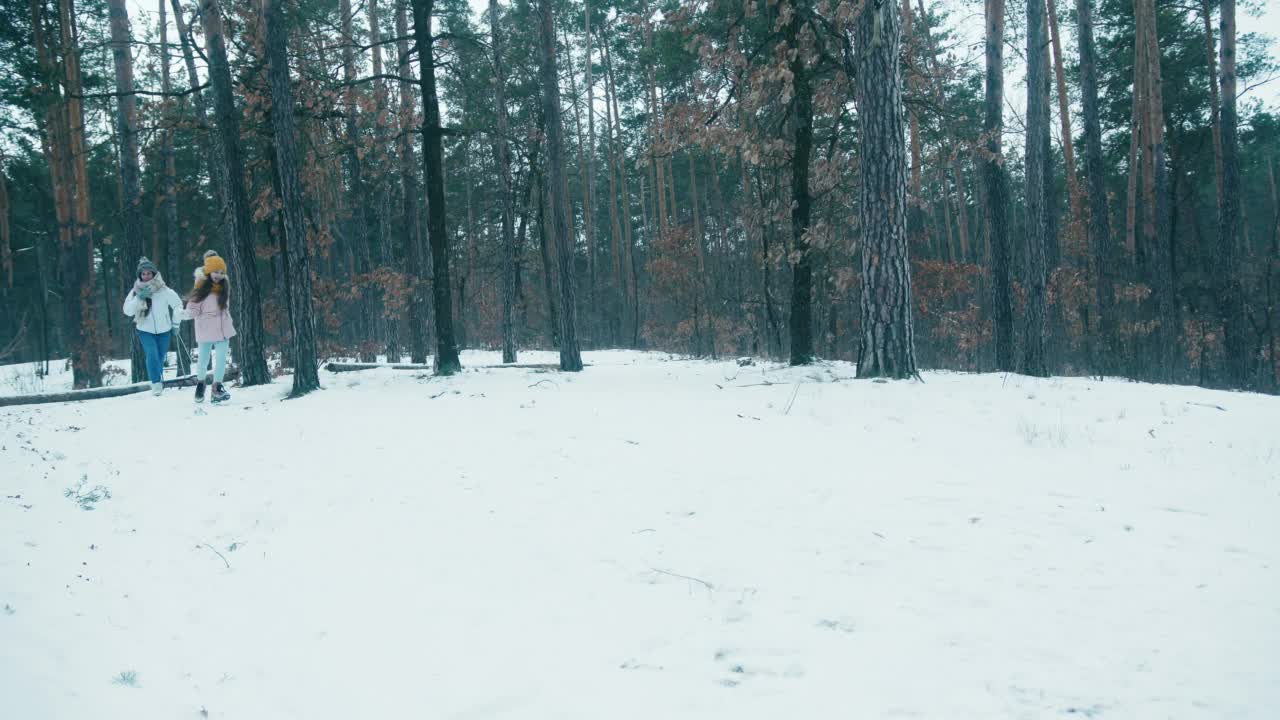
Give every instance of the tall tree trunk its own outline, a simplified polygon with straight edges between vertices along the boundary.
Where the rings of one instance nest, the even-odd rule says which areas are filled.
[[[294,371],[291,397],[298,397],[319,388],[312,304],[310,258],[303,214],[304,199],[296,161],[294,106],[287,57],[287,34],[280,0],[262,0],[262,10],[265,17],[265,48],[272,103],[271,118],[275,151],[276,174],[280,189],[284,230],[286,279]]]
[[[911,160],[910,175],[910,188],[908,196],[908,232],[914,251],[925,250],[928,243],[924,233],[922,178],[922,149],[918,114],[913,106],[908,106],[908,116]],[[907,85],[917,96],[920,92],[920,73],[914,70],[919,54],[914,34],[914,16],[911,0],[902,1],[903,42],[907,46],[903,54],[910,62],[906,63],[908,70]]]
[[[513,323],[513,307],[516,289],[515,256],[515,242],[513,234],[513,208],[511,162],[508,139],[509,127],[507,109],[505,103],[505,78],[499,29],[499,10],[497,0],[488,0],[492,48],[494,63],[494,93],[497,118],[497,130],[494,149],[496,162],[499,170],[502,207],[502,318],[501,322],[503,363],[516,363],[517,353]]]
[[[911,281],[906,232],[907,151],[905,146],[901,75],[899,71],[900,13],[891,0],[879,6],[865,5],[856,22],[856,46],[862,60],[856,82],[857,105],[861,126],[858,134],[862,173],[860,217],[864,240],[861,251],[862,287],[861,342],[857,366],[857,376],[905,378],[916,375],[911,297]]]
[[[143,224],[137,130],[137,104],[133,80],[132,39],[129,19],[124,0],[108,0],[112,56],[114,64],[116,97],[115,124],[119,142],[119,164],[122,187],[122,203],[124,226],[126,263],[135,263],[146,252]],[[131,360],[131,382],[140,382],[146,379],[145,355],[139,341],[130,334],[129,341]]]
[[[378,336],[378,311],[374,285],[369,275],[373,264],[368,232],[370,221],[367,211],[365,173],[360,151],[360,138],[358,125],[359,101],[357,95],[356,50],[357,38],[354,27],[354,12],[350,0],[338,0],[342,39],[341,52],[344,85],[343,98],[343,112],[345,123],[345,146],[343,157],[348,186],[344,199],[350,215],[344,234],[349,238],[359,280],[361,306],[357,318],[359,343],[364,346],[359,355],[362,362],[377,362],[376,353],[367,344]]]
[[[627,168],[625,137],[622,130],[620,108],[618,100],[617,85],[611,60],[611,53],[607,40],[602,36],[602,42],[609,99],[612,109],[613,135],[616,139],[615,158],[621,193],[619,201],[619,211],[623,224],[623,240],[627,264],[619,283],[624,285],[623,305],[630,304],[632,324],[631,342],[632,348],[639,345],[640,328],[638,286],[638,264],[636,260],[635,236],[632,216],[629,174]],[[640,201],[643,207],[643,193]]]
[[[1003,108],[1003,51],[1005,20],[1005,0],[985,0],[985,50],[986,66],[984,132],[986,139],[986,153],[983,170],[986,193],[986,220],[992,256],[992,281],[994,329],[997,370],[1008,372],[1016,370],[1014,357],[1012,288],[1008,236],[1008,179],[1002,154]]]
[[[1165,382],[1172,379],[1172,362],[1177,353],[1176,341],[1179,334],[1178,309],[1172,270],[1172,240],[1168,232],[1169,214],[1169,201],[1166,159],[1160,50],[1157,39],[1157,19],[1154,0],[1138,0],[1141,12],[1134,13],[1143,23],[1146,105],[1146,129],[1145,146],[1151,177],[1146,186],[1147,221],[1144,226],[1152,273],[1152,281],[1157,316],[1152,373],[1155,380]]]
[[[1055,0],[1047,0],[1047,16],[1051,42],[1054,68],[1065,169],[1072,220],[1070,234],[1074,239],[1082,214],[1082,196],[1078,181],[1068,96],[1059,26]]]
[[[271,376],[266,361],[261,296],[258,282],[250,205],[244,183],[245,167],[240,144],[239,112],[234,103],[234,92],[226,50],[222,17],[218,0],[201,0],[201,18],[205,32],[209,62],[209,78],[212,85],[221,155],[226,166],[224,174],[230,205],[226,224],[232,282],[236,283],[237,301],[231,305],[238,333],[239,345],[240,384],[246,386],[271,383]]]
[[[791,196],[790,200],[792,241],[792,294],[789,324],[790,338],[790,365],[806,365],[812,363],[814,356],[812,333],[812,262],[807,235],[811,219],[811,203],[809,175],[813,135],[813,100],[809,74],[799,42],[800,31],[803,21],[799,7],[794,7],[784,31],[784,37],[794,56],[790,63],[792,84],[791,101],[791,121],[793,125],[793,145],[791,165]],[[894,101],[901,104],[900,90]]]
[[[422,97],[424,109],[424,161],[427,190],[428,237],[431,251],[433,270],[433,296],[435,307],[437,346],[435,372],[440,375],[451,375],[461,370],[454,328],[444,186],[442,133],[435,75],[434,48],[431,24],[434,0],[412,0],[416,54],[422,66],[421,75]]]
[[[179,230],[176,197],[176,168],[173,141],[173,115],[167,112],[164,118],[165,128],[162,139],[162,157],[164,165],[164,174],[162,190],[162,207],[165,230],[165,240],[164,265],[171,283],[179,282],[181,262],[183,255]],[[161,49],[160,58],[162,81],[162,91],[167,97],[172,91],[170,65],[166,0],[158,0]],[[183,351],[181,325],[176,325],[172,333],[172,344],[177,360],[177,372],[184,376],[190,373],[191,358],[189,353]],[[166,97],[166,104],[172,102]]]
[[[1247,387],[1252,364],[1249,359],[1251,351],[1248,343],[1238,251],[1241,226],[1241,186],[1237,111],[1236,42],[1236,0],[1221,0],[1221,126],[1222,184],[1219,241],[1220,263],[1218,273],[1221,283],[1221,311],[1225,337],[1226,381],[1231,388]]]
[[[1037,0],[1027,2],[1027,95],[1025,161],[1025,240],[1024,287],[1027,293],[1024,346],[1024,372],[1029,375],[1044,377],[1048,375],[1046,350],[1047,286],[1045,251],[1048,220],[1046,207],[1045,166],[1049,159],[1045,157],[1046,137],[1049,132],[1048,63],[1048,42],[1045,36],[1045,5]]]
[[[101,386],[101,357],[94,310],[93,240],[89,212],[89,188],[85,154],[82,85],[79,64],[78,34],[73,23],[74,13],[73,0],[58,0],[56,20],[47,19],[43,1],[30,0],[34,44],[43,83],[41,97],[44,106],[42,148],[49,167],[56,219],[59,269],[64,289],[62,300],[64,349],[69,352],[73,371],[73,387],[77,389]],[[50,25],[61,31],[56,44],[51,37]],[[63,58],[60,69],[55,57]]]
[[[537,0],[540,17],[542,108],[546,126],[546,140],[549,176],[547,183],[552,204],[552,224],[557,251],[560,274],[560,365],[562,371],[581,371],[583,367],[576,334],[576,289],[573,246],[567,222],[568,210],[567,184],[563,166],[564,160],[559,83],[556,54],[554,23],[551,0]]]
[[[591,188],[592,168],[591,157],[594,151],[594,141],[589,145],[583,133],[581,112],[571,51],[565,57],[570,85],[579,160],[579,169],[583,208],[583,221],[584,233],[587,245],[588,283],[588,304],[594,317],[589,325],[591,337],[599,344],[599,307],[596,290],[597,258],[598,254],[595,242],[593,203]],[[571,48],[567,27],[563,31],[566,49]],[[573,229],[572,208],[570,208],[569,228]],[[591,124],[591,108],[588,104],[588,123]]]
[[[410,59],[406,0],[396,0],[396,22],[400,104],[399,111],[399,124],[401,135],[401,150],[400,155],[403,197],[403,241],[408,257],[411,288],[409,311],[411,361],[420,364],[425,363],[428,356],[428,328],[430,307],[425,294],[430,275],[423,240],[415,148],[418,126],[413,107],[415,81]]]
[[[1076,0],[1080,65],[1080,74],[1085,146],[1085,160],[1089,193],[1089,241],[1092,251],[1097,298],[1098,356],[1094,361],[1099,372],[1106,374],[1114,372],[1118,353],[1114,304],[1114,268],[1115,256],[1111,234],[1110,216],[1099,113],[1096,62],[1096,52],[1093,35],[1092,0]]]
[[[560,323],[555,294],[555,271],[551,260],[549,238],[551,230],[547,220],[550,197],[543,171],[539,168],[536,172],[536,179],[538,203],[538,224],[540,257],[543,271],[543,287],[547,311],[549,335],[553,348],[560,349]],[[534,162],[535,158],[531,158],[531,167],[535,167]]]
[[[368,12],[373,75],[375,118],[374,125],[375,141],[374,156],[375,160],[374,195],[377,206],[377,221],[378,243],[380,263],[385,270],[390,271],[397,265],[392,241],[391,226],[391,190],[388,171],[390,158],[387,129],[391,121],[388,93],[383,77],[383,38],[380,28],[380,9],[378,0],[369,0]],[[394,363],[401,361],[399,324],[396,318],[388,313],[385,302],[378,322],[382,329],[387,362]]]

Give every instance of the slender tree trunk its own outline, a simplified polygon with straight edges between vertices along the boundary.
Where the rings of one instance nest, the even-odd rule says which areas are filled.
[[[505,83],[499,26],[499,9],[497,0],[489,0],[489,8],[492,50],[494,59],[494,93],[497,118],[497,132],[495,138],[495,161],[499,170],[502,207],[502,260],[503,264],[502,299],[503,305],[501,327],[503,342],[503,363],[514,363],[518,360],[513,323],[513,307],[516,289],[515,256],[515,241],[513,235],[513,205],[510,151],[508,141],[509,126],[505,97]]]
[[[190,31],[183,18],[180,0],[169,0],[174,13],[174,17],[188,78],[197,124],[204,129],[209,127],[206,105],[194,59],[194,55],[191,45]],[[221,144],[215,136],[213,142],[208,143],[209,158],[205,160],[209,169],[210,182],[217,200],[220,214],[225,218],[230,204],[225,176],[226,170],[226,163],[222,153]],[[234,242],[230,235],[231,223],[223,221],[222,225],[228,229],[226,239],[228,247]]]
[[[391,224],[391,190],[388,171],[390,159],[387,128],[392,121],[386,84],[383,78],[383,38],[380,28],[380,10],[378,0],[369,0],[368,12],[373,75],[375,118],[374,122],[375,144],[373,153],[375,170],[373,179],[375,201],[377,205],[377,226],[380,263],[385,270],[390,271],[397,265],[392,241]],[[399,325],[396,318],[387,312],[385,303],[379,321],[382,329],[388,363],[395,363],[401,360]]]
[[[1014,358],[1012,289],[1008,235],[1008,181],[1002,153],[1003,107],[1003,51],[1005,20],[1005,0],[986,0],[986,38],[985,47],[986,67],[984,133],[986,140],[986,154],[983,167],[985,184],[987,227],[992,256],[992,287],[994,307],[993,313],[997,371],[1013,372],[1016,368]]]
[[[409,35],[407,19],[407,0],[396,0],[396,23],[399,84],[399,124],[401,135],[400,157],[403,201],[403,243],[408,256],[411,291],[409,303],[410,353],[412,363],[424,364],[429,354],[428,343],[428,330],[430,307],[425,292],[430,276],[426,251],[424,246],[419,198],[420,193],[415,146],[419,123],[414,111],[414,87],[418,84],[413,75],[409,50]]]
[[[544,291],[548,317],[549,335],[553,348],[560,349],[560,323],[554,288],[554,268],[551,260],[549,238],[551,230],[547,220],[550,197],[544,174],[539,170],[537,176],[539,243],[540,257],[543,270]]]
[[[622,130],[620,108],[618,100],[617,85],[611,60],[611,54],[608,42],[602,37],[602,45],[605,63],[607,90],[612,108],[613,133],[616,138],[615,156],[621,194],[619,202],[619,211],[623,224],[623,239],[627,266],[619,282],[628,286],[623,291],[624,307],[629,296],[632,322],[631,347],[639,346],[640,329],[640,314],[638,291],[638,265],[636,259],[635,235],[632,217],[629,173],[627,167],[625,137]],[[643,206],[643,192],[641,192],[641,205]]]
[[[1080,75],[1085,145],[1085,161],[1089,194],[1089,241],[1092,251],[1097,298],[1098,356],[1093,360],[1102,374],[1114,373],[1117,358],[1114,277],[1115,254],[1112,247],[1110,216],[1099,113],[1096,62],[1096,52],[1093,35],[1092,0],[1076,0],[1080,65]]]
[[[958,237],[958,251],[951,256],[953,261],[965,262],[970,254],[970,244],[966,202],[963,190],[963,176],[958,150],[961,146],[950,126],[944,122],[943,127],[950,157],[949,162],[954,178],[955,202]],[[938,52],[932,34],[923,0],[917,0],[925,38],[929,51],[929,61],[932,72],[935,101],[942,108],[945,103],[945,99],[942,80],[942,72],[937,58]],[[939,157],[939,176],[942,181],[941,188],[944,198],[944,214],[949,213],[946,203],[951,202],[946,199],[946,169]],[[948,237],[950,237],[950,221],[948,216]]]
[[[928,243],[924,235],[922,176],[922,150],[918,114],[913,106],[908,106],[908,115],[911,159],[910,176],[910,189],[908,197],[908,231],[914,251],[926,250]],[[904,56],[910,60],[906,65],[912,69],[918,60],[919,54],[914,34],[914,16],[911,0],[905,0],[902,4],[903,41],[906,46]],[[915,96],[920,94],[920,73],[913,70],[908,73],[907,85]]]
[[[599,306],[596,289],[597,261],[598,252],[595,242],[591,189],[593,142],[589,146],[583,132],[582,114],[580,106],[571,51],[565,57],[570,85],[579,160],[579,169],[583,208],[583,227],[587,246],[588,284],[588,304],[591,309],[590,335],[598,345]],[[566,50],[571,48],[567,27],[563,32]],[[574,226],[571,203],[568,223],[572,232]],[[591,124],[591,109],[588,105],[588,123]]]
[[[1225,338],[1226,380],[1230,387],[1243,388],[1249,386],[1251,344],[1247,341],[1241,270],[1237,252],[1241,227],[1241,186],[1237,111],[1236,42],[1236,0],[1221,0],[1221,128],[1222,184],[1219,241],[1219,277],[1221,281],[1221,311]]]
[[[454,328],[444,187],[442,133],[435,75],[434,50],[431,23],[435,0],[412,0],[416,54],[422,65],[421,85],[424,110],[424,161],[427,191],[428,234],[433,266],[433,291],[438,349],[435,362],[435,372],[440,375],[451,375],[461,370]]]
[[[124,0],[108,0],[112,54],[114,63],[116,98],[115,122],[119,143],[119,164],[122,187],[122,204],[124,224],[126,263],[136,262],[145,252],[137,130],[137,104],[133,80],[132,39],[129,17]],[[131,352],[131,382],[140,382],[146,379],[145,357],[140,343],[130,334],[129,345]]]
[[[1212,26],[1212,12],[1209,0],[1201,0],[1201,15],[1204,28],[1207,64],[1211,101],[1211,122],[1214,146],[1215,172],[1215,180],[1219,203],[1221,205],[1224,183],[1224,167],[1222,137],[1222,127],[1220,114],[1221,102],[1219,95],[1219,80],[1214,36]]]
[[[240,143],[239,112],[234,103],[233,87],[225,45],[223,22],[218,0],[202,0],[201,17],[205,32],[209,62],[209,76],[213,91],[221,155],[226,165],[224,174],[230,202],[227,226],[231,277],[236,284],[237,301],[231,305],[240,342],[239,364],[241,369],[240,384],[247,386],[271,383],[271,376],[266,362],[261,297],[257,274],[250,205],[244,183],[245,169]]]
[[[857,367],[857,376],[905,378],[917,375],[911,302],[911,280],[906,231],[907,153],[905,143],[901,77],[899,71],[900,13],[891,0],[880,6],[867,5],[856,20],[856,47],[862,60],[856,82],[857,105],[861,126],[858,136],[862,173],[860,217],[864,240],[862,248],[862,291],[861,342]]]
[[[1047,66],[1048,52],[1044,18],[1045,6],[1038,0],[1027,2],[1027,135],[1025,149],[1025,250],[1024,285],[1027,295],[1024,352],[1024,372],[1029,375],[1044,377],[1048,375],[1046,350],[1047,284],[1045,253],[1048,220],[1046,207],[1045,166],[1049,159],[1045,157],[1046,137],[1049,132],[1049,108]]]
[[[579,371],[583,369],[577,338],[575,270],[572,237],[567,225],[568,209],[567,183],[563,166],[564,154],[562,134],[560,97],[553,14],[551,0],[538,0],[541,31],[541,64],[542,106],[546,127],[546,140],[549,176],[547,181],[552,207],[552,225],[557,251],[560,274],[560,365],[562,371]]]
[[[284,229],[286,278],[294,371],[291,397],[298,397],[319,388],[312,304],[310,260],[303,214],[304,197],[296,162],[294,106],[287,61],[287,35],[280,0],[261,0],[264,17],[267,70],[271,90],[272,106],[271,117],[275,150],[276,173],[280,188]]]
[[[176,169],[172,125],[174,121],[172,115],[167,113],[164,118],[165,128],[162,140],[162,155],[164,166],[164,176],[162,190],[162,206],[165,228],[165,266],[169,283],[179,283],[181,262],[184,254],[179,229],[176,196]],[[162,92],[167,95],[172,92],[170,65],[166,0],[159,0],[161,55]],[[184,376],[190,373],[191,358],[189,353],[183,351],[181,325],[176,325],[172,333],[172,344],[177,360],[177,373]]]
[[[1047,16],[1051,40],[1056,87],[1066,176],[1072,221],[1071,237],[1075,237],[1082,214],[1082,194],[1078,183],[1076,161],[1074,151],[1070,111],[1059,26],[1055,0],[1047,0]]]

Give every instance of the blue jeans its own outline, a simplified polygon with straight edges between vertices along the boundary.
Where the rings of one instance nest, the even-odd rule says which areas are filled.
[[[198,348],[198,360],[193,372],[199,382],[204,382],[204,377],[209,364],[211,349],[214,354],[213,380],[215,384],[223,383],[228,347],[228,339],[214,342],[200,342]]]
[[[171,333],[155,334],[144,331],[137,330],[138,339],[143,349],[146,360],[147,374],[150,382],[158,383],[163,381],[163,368],[171,338]]]

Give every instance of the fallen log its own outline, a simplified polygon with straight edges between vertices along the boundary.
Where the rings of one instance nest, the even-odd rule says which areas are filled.
[[[350,372],[375,369],[386,368],[398,370],[432,371],[432,366],[428,364],[391,364],[369,363],[347,363],[331,362],[326,365],[326,369],[331,372]]]
[[[0,397],[0,407],[67,402],[72,402],[125,396],[150,391],[150,383],[145,382],[133,384],[74,390],[60,393],[47,393],[28,395]],[[167,388],[191,387],[197,384],[196,375],[188,375],[164,380],[163,384]],[[229,381],[237,379],[239,375],[239,368],[229,367],[224,376],[224,380]],[[206,382],[212,384],[211,374],[206,374]]]

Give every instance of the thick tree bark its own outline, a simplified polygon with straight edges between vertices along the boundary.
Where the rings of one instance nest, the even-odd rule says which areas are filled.
[[[1093,33],[1092,0],[1076,0],[1080,65],[1080,76],[1085,144],[1085,162],[1089,195],[1089,243],[1091,248],[1096,286],[1098,345],[1098,355],[1094,360],[1100,373],[1106,374],[1114,372],[1118,352],[1114,303],[1114,268],[1115,256],[1111,234],[1110,216],[1099,113],[1096,60],[1096,52]]]
[[[271,376],[266,361],[261,296],[257,273],[250,204],[244,183],[245,167],[240,142],[239,112],[234,103],[234,92],[226,50],[221,10],[217,0],[202,0],[201,17],[205,32],[209,62],[209,78],[212,86],[221,156],[226,166],[224,174],[229,202],[226,226],[232,282],[236,283],[236,302],[231,305],[240,342],[239,366],[242,370],[241,384],[246,386],[271,383]]]
[[[986,221],[992,257],[992,280],[994,332],[997,371],[1015,371],[1013,323],[1013,304],[1008,233],[1008,178],[1002,153],[1003,109],[1003,51],[1005,20],[1005,0],[986,0],[986,36],[985,49],[986,65],[984,135],[986,139],[986,155],[983,167],[986,206]]]
[[[1241,221],[1241,187],[1237,109],[1236,44],[1236,0],[1221,0],[1221,126],[1222,184],[1219,241],[1220,304],[1225,338],[1225,380],[1231,388],[1245,388],[1249,383],[1251,345],[1248,341],[1239,260]]]
[[[499,10],[497,0],[489,0],[489,8],[492,49],[494,60],[494,95],[497,118],[497,132],[494,139],[495,161],[499,169],[502,210],[502,318],[501,322],[503,363],[517,363],[517,352],[513,322],[513,310],[516,289],[515,258],[515,240],[513,234],[513,199],[510,150],[508,141],[509,125],[505,97],[505,78],[499,29]]]
[[[137,129],[137,104],[133,79],[132,42],[130,23],[124,0],[108,0],[111,45],[115,74],[116,104],[114,121],[119,142],[118,157],[122,190],[122,204],[125,241],[125,264],[136,263],[146,252],[144,236]],[[132,382],[139,382],[146,378],[145,356],[140,343],[130,335],[131,376]]]
[[[73,384],[74,388],[95,387],[101,385],[101,349],[97,335],[98,329],[93,308],[94,286],[94,246],[89,181],[87,164],[88,148],[85,139],[85,115],[82,101],[83,87],[80,65],[80,52],[73,0],[60,0],[59,7],[66,99],[63,122],[68,184],[71,210],[70,240],[61,253],[64,288],[64,332],[69,342],[73,368]],[[74,299],[78,289],[79,303]]]
[[[423,108],[424,160],[427,196],[428,234],[433,270],[433,295],[435,310],[437,349],[435,364],[437,375],[450,375],[460,371],[461,367],[455,335],[452,301],[448,236],[446,230],[442,136],[435,72],[434,47],[431,25],[434,0],[412,0],[416,54],[421,64],[421,80]]]
[[[899,71],[900,13],[891,0],[879,6],[867,5],[856,20],[856,47],[861,59],[856,85],[857,105],[861,126],[858,134],[862,176],[860,218],[864,241],[862,247],[861,343],[857,366],[857,376],[905,378],[917,375],[911,300],[911,278],[906,231],[907,152],[905,144],[901,75]]]
[[[403,242],[408,259],[411,288],[409,305],[410,345],[411,362],[424,364],[429,356],[428,341],[428,329],[430,309],[425,292],[430,278],[426,250],[424,246],[419,198],[420,190],[415,149],[418,125],[413,106],[415,81],[410,57],[407,15],[407,0],[396,0],[396,23],[400,105],[399,109],[400,152],[403,204]]]
[[[1044,377],[1048,375],[1046,350],[1047,286],[1045,251],[1048,220],[1045,195],[1046,137],[1049,132],[1049,107],[1047,66],[1048,41],[1045,35],[1045,5],[1037,0],[1027,2],[1027,55],[1028,59],[1025,161],[1025,237],[1024,286],[1027,296],[1025,315],[1024,372],[1029,375]]]
[[[567,185],[563,166],[564,158],[554,23],[551,0],[538,0],[538,7],[540,16],[542,108],[546,126],[546,140],[548,163],[548,187],[552,204],[552,225],[557,251],[560,274],[560,362],[562,371],[581,371],[583,367],[577,339],[576,284],[572,238],[567,225],[568,208]]]
[[[294,371],[291,397],[298,397],[319,388],[312,303],[310,256],[303,214],[304,199],[296,161],[294,107],[287,57],[287,34],[280,0],[261,0],[264,17],[267,70],[271,91],[272,107],[271,118],[275,151],[276,174],[280,189],[284,230],[286,280]]]
[[[799,34],[803,22],[799,8],[794,7],[784,31],[785,41],[794,54],[789,66],[792,81],[791,102],[791,121],[793,129],[793,144],[791,164],[791,196],[790,200],[792,241],[792,292],[789,322],[791,365],[805,365],[813,362],[814,356],[812,333],[812,264],[807,234],[811,223],[812,201],[809,185],[809,174],[813,136],[813,100],[809,74],[799,43]],[[900,90],[894,101],[901,105]]]

